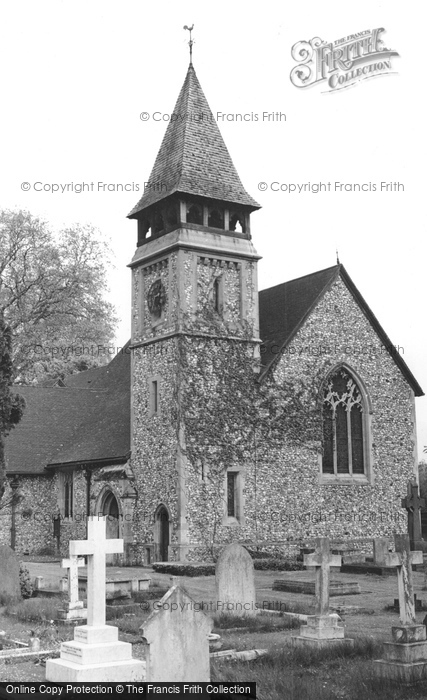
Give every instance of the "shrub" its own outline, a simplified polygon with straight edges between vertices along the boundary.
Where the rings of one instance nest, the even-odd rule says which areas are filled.
[[[175,562],[162,562],[160,563],[156,563],[152,565],[153,570],[159,573],[170,574],[176,576],[184,576],[191,577],[215,575],[215,564],[203,562],[201,563]]]
[[[291,571],[304,570],[304,565],[294,559],[291,560],[271,557],[269,558],[262,558],[254,560],[254,568],[257,570],[266,570],[287,571]]]
[[[20,565],[20,571],[19,575],[20,581],[21,594],[24,599],[30,598],[33,593],[33,584],[32,584],[29,572],[26,566],[21,562]]]
[[[51,557],[55,555],[55,547],[53,546],[45,546],[37,550],[37,555],[35,556]]]
[[[196,563],[182,562],[161,562],[152,565],[153,570],[159,573],[169,574],[177,576],[185,576],[190,577],[215,575],[215,564],[207,562]],[[288,559],[270,556],[266,558],[264,556],[253,559],[254,569],[259,570],[291,571],[304,570],[304,565],[294,559]]]

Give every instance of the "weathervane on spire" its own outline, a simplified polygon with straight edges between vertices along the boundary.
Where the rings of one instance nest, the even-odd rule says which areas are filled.
[[[191,34],[194,27],[194,22],[193,25],[190,27],[186,25],[184,25],[184,29],[189,31],[190,35],[189,45],[190,49],[190,64],[192,64],[192,49],[194,41],[193,39],[192,41],[192,34]]]
[[[338,247],[336,250],[336,257],[337,265],[341,264],[340,263],[338,251]]]

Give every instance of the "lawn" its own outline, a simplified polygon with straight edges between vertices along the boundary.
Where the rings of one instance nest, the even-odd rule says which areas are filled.
[[[337,650],[318,653],[296,651],[291,648],[290,637],[296,633],[295,622],[285,616],[260,614],[253,622],[230,619],[226,622],[220,616],[214,619],[214,629],[221,637],[222,649],[250,650],[255,649],[268,649],[268,654],[252,661],[234,661],[211,658],[211,677],[213,681],[256,681],[259,700],[414,700],[427,697],[427,683],[409,689],[375,679],[373,660],[382,657],[382,641],[391,641],[391,626],[399,624],[398,615],[387,608],[397,595],[397,583],[395,577],[357,576],[338,574],[340,580],[358,580],[363,591],[359,595],[332,597],[330,601],[332,608],[340,609],[346,636],[356,639],[355,649],[338,654]],[[50,623],[56,616],[57,602],[47,599],[29,600],[21,603],[18,610],[2,608],[0,612],[0,627],[11,637],[28,643],[32,629],[40,636],[42,648],[59,648],[61,642],[73,637],[73,627]],[[119,639],[133,643],[133,653],[136,658],[142,658],[146,648],[140,640],[140,628],[153,608],[154,600],[160,597],[171,581],[169,576],[156,574],[154,587],[137,601],[141,607],[135,612],[116,612],[109,623],[119,626]],[[272,582],[283,575],[279,572],[256,571],[255,575],[258,604],[305,614],[314,611],[313,596],[272,591]],[[45,669],[42,661],[8,664],[0,663],[0,681],[45,681]],[[182,583],[196,602],[206,602],[214,599],[214,576],[190,578],[182,577]],[[427,597],[423,590],[423,573],[414,572],[415,588],[418,598]],[[307,578],[307,572],[292,572],[293,579]],[[418,623],[426,616],[424,612],[417,615]]]

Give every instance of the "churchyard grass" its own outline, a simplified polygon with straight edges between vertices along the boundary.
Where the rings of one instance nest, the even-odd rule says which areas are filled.
[[[271,651],[266,655],[250,662],[215,659],[211,660],[211,681],[250,682],[257,682],[257,700],[416,700],[426,697],[426,684],[409,688],[379,680],[373,675],[372,660],[381,656],[381,643],[370,638],[361,637],[355,639],[355,644],[353,648],[311,650],[313,649],[292,649],[288,647]]]
[[[58,608],[60,605],[60,600],[47,598],[31,598],[15,603],[11,603],[5,608],[4,613],[7,616],[16,618],[16,619],[24,622],[31,621],[37,621],[54,620],[57,618]]]

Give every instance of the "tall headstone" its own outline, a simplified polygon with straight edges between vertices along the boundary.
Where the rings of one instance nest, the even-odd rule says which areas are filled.
[[[252,559],[247,550],[238,543],[234,543],[225,547],[222,551],[218,559],[215,572],[216,592],[216,610],[219,614],[243,616],[253,616],[257,614],[255,585],[254,580],[254,568]]]
[[[425,499],[420,497],[417,482],[415,477],[408,482],[407,489],[407,496],[401,500],[402,507],[406,509],[408,514],[408,530],[411,549],[414,551],[422,540],[421,521],[421,508],[425,507]]]
[[[88,624],[74,629],[74,641],[61,643],[60,659],[48,659],[46,663],[46,679],[53,682],[108,682],[141,681],[145,679],[145,663],[132,659],[132,644],[118,641],[118,628],[106,624],[105,611],[106,583],[106,574],[105,567],[107,554],[123,552],[123,539],[106,539],[106,525],[105,516],[101,517],[91,516],[88,520],[88,540],[70,541],[70,558],[86,555],[88,559],[88,588],[87,592]]]
[[[307,616],[307,624],[301,626],[299,636],[291,637],[293,646],[310,646],[314,647],[334,645],[338,643],[353,644],[353,640],[344,638],[344,628],[338,625],[338,619],[336,615],[329,615],[329,596],[330,568],[341,566],[341,555],[331,555],[328,537],[316,538],[316,546],[314,554],[304,554],[304,566],[309,567],[314,567],[316,572],[315,589],[315,615]]]
[[[84,566],[85,564],[84,558],[80,558],[76,556],[73,556],[68,559],[63,559],[61,563],[62,568],[68,569],[68,595],[69,599],[63,608],[58,611],[58,618],[70,621],[83,619],[87,618],[87,610],[84,606],[83,601],[79,601],[78,586],[78,568]]]
[[[212,619],[206,616],[199,604],[193,601],[187,593],[176,581],[162,599],[157,603],[156,608],[140,628],[142,634],[148,646],[146,653],[146,682],[206,682],[210,680],[209,637],[213,624]]]
[[[21,598],[20,579],[20,565],[15,553],[8,545],[0,545],[0,595],[4,600],[11,599],[17,599]]]
[[[385,659],[374,661],[374,668],[378,676],[385,679],[398,681],[410,684],[427,679],[427,650],[426,627],[416,623],[412,574],[412,564],[422,562],[422,551],[411,551],[409,535],[395,535],[395,552],[388,555],[385,566],[397,567],[399,602],[401,626],[392,627],[392,636],[393,642],[384,642],[384,653]]]

